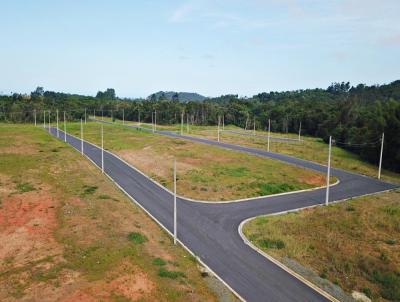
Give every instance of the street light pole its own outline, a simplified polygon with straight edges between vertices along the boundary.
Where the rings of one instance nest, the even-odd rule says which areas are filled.
[[[124,108],[123,107],[122,111],[123,125],[125,124],[124,112]]]
[[[332,136],[330,136],[329,139],[329,145],[328,158],[327,175],[327,179],[326,196],[325,205],[328,205],[329,201],[329,197],[330,181],[330,177],[331,159],[331,152],[332,140]]]
[[[64,142],[68,141],[66,139],[66,115],[64,110]]]
[[[298,139],[300,142],[301,138],[301,122],[300,120],[299,129]]]
[[[35,128],[37,126],[36,113],[36,108],[34,111],[34,118]]]
[[[181,116],[181,129],[180,134],[183,135],[183,118],[184,114],[182,111]]]
[[[268,134],[267,147],[267,151],[270,151],[270,133],[271,123],[269,118],[268,123]]]
[[[46,121],[45,110],[43,110],[43,126],[44,130],[46,126]]]
[[[58,110],[57,108],[56,115],[56,120],[57,134],[57,138],[59,138],[59,119]]]
[[[101,126],[101,164],[102,172],[104,175],[104,146],[103,129],[103,123]]]
[[[176,192],[176,181],[177,183],[176,174],[176,158],[174,158],[174,243],[176,246],[177,236],[177,215]]]
[[[380,157],[379,164],[378,179],[382,178],[381,177],[382,160],[383,156],[384,139],[384,133],[382,133],[381,144]]]
[[[49,133],[51,133],[51,113],[49,109],[48,113],[49,117],[48,119],[48,123]]]
[[[83,126],[82,117],[81,120],[81,153],[83,156]]]

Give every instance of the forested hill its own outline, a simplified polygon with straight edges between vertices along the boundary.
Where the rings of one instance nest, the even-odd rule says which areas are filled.
[[[147,99],[154,100],[164,99],[171,100],[177,100],[182,102],[193,101],[202,101],[206,99],[206,97],[197,93],[185,92],[179,92],[169,91],[163,92],[165,91],[159,91],[159,92],[151,94]]]
[[[293,91],[261,93],[250,98],[240,98],[236,95],[229,95],[197,101],[180,102],[177,98],[168,99],[163,97],[135,100],[119,99],[112,88],[100,93],[95,97],[76,95],[46,91],[39,87],[29,95],[15,94],[11,96],[0,96],[0,120],[13,121],[32,121],[36,109],[38,121],[42,120],[44,109],[52,111],[53,117],[56,110],[66,111],[68,119],[81,118],[85,108],[91,113],[103,111],[104,115],[122,118],[123,109],[126,120],[137,120],[139,111],[142,121],[151,122],[151,111],[157,110],[157,123],[179,123],[181,112],[188,114],[191,122],[206,125],[215,125],[219,115],[224,116],[225,124],[234,124],[243,128],[255,118],[257,128],[265,129],[270,118],[273,131],[297,132],[301,121],[303,134],[321,137],[326,141],[331,134],[337,144],[360,155],[365,159],[376,164],[379,157],[381,134],[385,131],[384,167],[400,172],[400,80],[389,84],[369,86],[362,85],[352,86],[348,83],[334,83],[326,89],[310,89]]]

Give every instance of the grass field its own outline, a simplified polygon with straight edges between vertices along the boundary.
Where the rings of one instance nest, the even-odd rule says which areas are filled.
[[[315,271],[320,277],[328,279],[349,292],[355,290],[364,293],[375,301],[400,301],[400,190],[375,195],[356,198],[352,200],[324,207],[318,207],[297,212],[278,216],[259,216],[244,225],[244,234],[257,246],[279,260],[288,257]]]
[[[174,246],[167,234],[124,195],[91,163],[77,152],[41,129],[28,125],[0,125],[0,301],[214,301],[223,298],[234,300],[227,291],[212,292],[206,284],[211,277],[203,278],[197,267],[196,260],[179,246]]]
[[[196,199],[209,200],[224,200],[244,198],[310,188],[325,185],[325,178],[322,174],[278,161],[229,150],[181,139],[177,139],[144,131],[132,129],[117,125],[104,124],[104,147],[116,153],[142,171],[170,189],[172,189],[173,176],[173,158],[176,157],[177,163],[178,184],[177,188],[178,194]],[[84,138],[100,146],[100,134],[101,124],[89,121],[84,128]],[[69,123],[67,132],[80,136],[80,123]]]
[[[324,164],[327,164],[328,145],[319,138],[306,136],[302,136],[300,142],[292,141],[288,142],[276,141],[270,140],[270,151],[274,152],[288,154],[300,158],[313,161]],[[378,171],[378,167],[364,161],[357,155],[334,145],[332,148],[332,167],[340,168],[370,176],[377,177]],[[223,142],[243,145],[267,150],[267,139],[264,137],[268,135],[267,131],[256,130],[256,136],[250,135],[247,136],[223,131],[220,132],[220,140]],[[185,136],[186,134],[217,140],[217,126],[206,126],[190,125],[189,133],[186,132],[186,123],[183,128]],[[382,170],[382,179],[400,184],[400,174],[386,170]],[[180,123],[173,125],[158,125],[157,130],[171,130],[180,132]],[[273,132],[270,137],[284,137],[294,139],[298,139],[298,134]],[[243,131],[243,129],[232,125],[226,125],[224,129]],[[151,124],[142,123],[141,126],[151,129]],[[251,128],[247,133],[254,134]],[[129,124],[138,124],[135,122],[126,122]],[[116,120],[115,123],[122,123],[122,121]]]

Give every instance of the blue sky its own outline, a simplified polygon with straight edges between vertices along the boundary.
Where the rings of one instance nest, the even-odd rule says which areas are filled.
[[[0,93],[31,92],[37,85],[49,90],[95,95],[97,91],[111,87],[116,89],[117,95],[125,97],[142,97],[159,90],[190,91],[212,96],[231,93],[250,96],[263,91],[274,91],[320,87],[325,88],[333,81],[349,81],[353,84],[364,83],[368,84],[387,83],[400,78],[400,0],[293,0],[139,1],[46,1],[0,0]]]

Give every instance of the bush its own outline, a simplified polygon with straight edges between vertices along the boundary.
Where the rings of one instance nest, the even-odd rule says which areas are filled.
[[[278,249],[282,249],[285,247],[285,243],[281,240],[279,239],[275,240],[269,239],[261,239],[263,240],[258,240],[258,242],[259,246],[263,248]]]
[[[161,258],[157,257],[158,258],[154,258],[152,263],[154,264],[152,265],[163,266],[166,264],[166,261]]]
[[[159,269],[158,274],[161,277],[169,278],[171,279],[175,279],[179,277],[186,277],[184,273],[183,272],[175,271],[170,271],[162,267],[162,268]]]
[[[147,237],[144,235],[140,233],[136,232],[132,232],[128,234],[128,240],[137,244],[141,244],[147,241]]]

